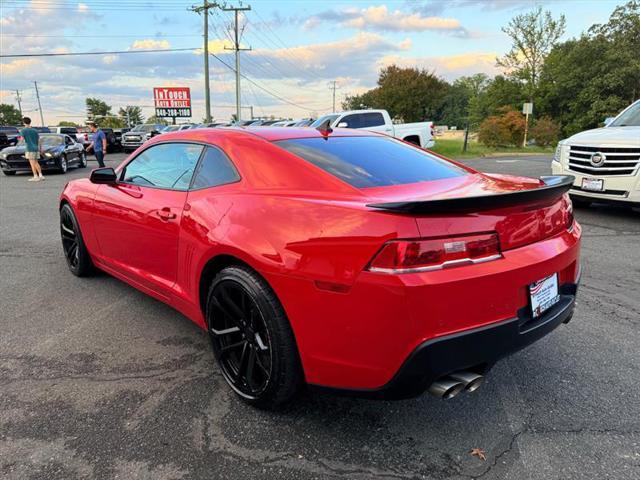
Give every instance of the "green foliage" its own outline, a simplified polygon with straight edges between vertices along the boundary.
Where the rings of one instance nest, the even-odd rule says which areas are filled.
[[[513,43],[510,51],[502,57],[497,59],[497,65],[504,68],[512,78],[525,82],[527,98],[533,101],[539,81],[540,72],[547,56],[563,34],[565,30],[566,22],[563,14],[558,20],[553,19],[549,11],[544,11],[539,7],[534,11],[516,16],[501,30],[511,38]]]
[[[12,105],[8,104],[0,104],[0,125],[11,125],[16,126],[22,124],[22,117],[19,110]]]
[[[478,134],[478,140],[483,144],[489,147],[510,146],[517,146],[522,143],[524,136],[525,120],[522,114],[515,110],[505,108],[504,112],[500,115],[494,115],[489,117],[482,122]]]
[[[635,0],[616,8],[606,24],[593,26],[588,33],[577,39],[568,41],[554,48],[546,62],[541,76],[539,112],[549,116],[562,125],[562,132],[566,137],[580,131],[601,126],[605,117],[614,116],[640,96],[640,22],[640,2]]]
[[[60,121],[58,124],[58,126],[65,127],[75,127],[79,126],[78,124],[72,121]]]
[[[551,145],[554,145],[558,142],[560,134],[560,126],[549,117],[542,117],[531,127],[529,137],[535,140],[535,144],[542,147],[547,147]]]
[[[99,99],[90,97],[86,99],[87,116],[88,120],[94,122],[99,126],[103,126],[106,118],[111,115],[111,107],[105,102]]]
[[[144,123],[144,117],[142,113],[142,108],[138,106],[127,106],[119,109],[118,114],[126,125],[128,122],[128,126],[133,126],[139,124]]]
[[[388,110],[392,118],[400,118],[406,122],[422,121],[434,118],[439,118],[444,104],[443,100],[449,88],[449,84],[431,72],[414,68],[403,68],[393,65],[381,69],[377,87],[361,95],[349,96],[343,103],[343,108],[348,109],[375,108],[384,108]]]
[[[497,115],[504,111],[505,106],[515,110],[521,109],[523,103],[526,97],[522,83],[516,80],[505,77],[498,74],[495,78],[488,82],[485,88],[481,91],[479,95],[470,100],[469,109],[469,116],[471,125],[478,125],[487,117],[493,115]]]
[[[169,123],[165,118],[157,117],[155,115],[148,118],[146,123],[151,124],[156,124],[169,125]]]
[[[112,116],[111,116],[104,118],[100,123],[101,128],[102,127],[111,128],[122,128],[126,126],[126,121],[121,118]]]

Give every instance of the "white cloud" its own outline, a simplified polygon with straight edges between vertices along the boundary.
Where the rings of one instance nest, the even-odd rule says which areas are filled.
[[[141,50],[164,49],[169,49],[170,45],[169,41],[165,40],[147,39],[140,40],[135,40],[131,46],[131,49],[136,50]]]
[[[500,70],[495,66],[496,52],[472,52],[470,53],[446,56],[418,57],[402,57],[395,55],[390,55],[382,57],[377,63],[380,68],[386,66],[393,64],[404,67],[418,67],[433,71],[448,80],[452,80],[463,75],[471,75],[477,73],[485,73],[491,76],[498,74]]]
[[[400,10],[390,11],[386,5],[378,5],[361,9],[349,8],[338,10],[328,10],[309,17],[303,24],[303,28],[308,29],[317,28],[322,22],[337,23],[344,27],[364,30],[402,32],[412,32],[439,31],[462,36],[466,36],[466,30],[457,19],[434,16],[425,16],[420,11],[408,12]]]

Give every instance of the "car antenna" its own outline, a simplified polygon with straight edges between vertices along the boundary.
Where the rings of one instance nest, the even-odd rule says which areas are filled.
[[[328,137],[329,134],[333,132],[333,130],[331,127],[331,120],[332,119],[328,118],[316,128],[324,137]]]

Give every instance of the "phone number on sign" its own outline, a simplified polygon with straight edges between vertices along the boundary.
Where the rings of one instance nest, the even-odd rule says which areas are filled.
[[[191,108],[156,108],[156,116],[161,117],[191,117]]]

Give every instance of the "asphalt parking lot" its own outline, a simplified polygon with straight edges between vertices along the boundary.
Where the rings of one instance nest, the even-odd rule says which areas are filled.
[[[0,289],[2,293],[0,333],[0,477],[8,479],[235,479],[246,478],[345,479],[452,478],[528,479],[640,479],[640,214],[625,209],[600,206],[575,212],[584,229],[582,286],[574,319],[531,347],[497,364],[480,390],[445,402],[428,396],[401,402],[370,401],[307,393],[286,411],[275,413],[260,412],[237,401],[220,376],[204,334],[179,313],[105,274],[81,280],[68,273],[58,234],[57,197],[66,181],[90,174],[88,169],[48,175],[43,183],[28,183],[25,175],[0,178]],[[481,170],[537,176],[550,173],[549,159],[542,157],[503,158],[468,161]],[[475,447],[485,451],[486,461],[470,454]],[[123,155],[109,155],[108,165],[116,165]]]

